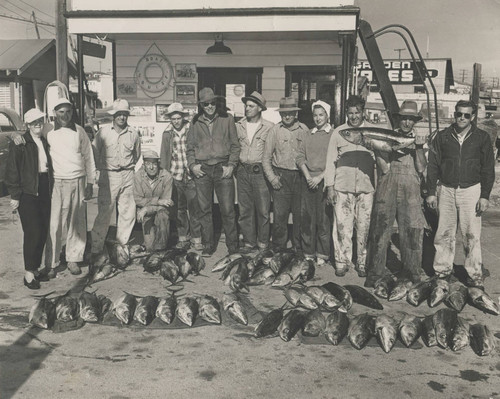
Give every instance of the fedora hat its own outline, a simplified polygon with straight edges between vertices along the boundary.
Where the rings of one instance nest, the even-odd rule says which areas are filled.
[[[41,111],[36,108],[33,108],[29,110],[24,114],[24,119],[25,123],[29,124],[35,121],[40,119],[45,118],[45,114]]]
[[[113,115],[114,115],[118,112],[126,112],[130,114],[130,107],[128,101],[124,99],[117,99],[113,102],[112,109],[108,111],[108,114]]]
[[[279,104],[279,108],[276,110],[279,112],[283,112],[298,111],[302,109],[297,106],[297,102],[295,98],[291,97],[284,97],[280,99]]]
[[[421,117],[418,112],[418,107],[416,102],[411,100],[405,100],[402,104],[399,111],[396,115],[403,116],[410,116],[414,118],[417,121],[422,119],[422,115]]]
[[[242,98],[242,102],[246,104],[246,102],[250,100],[259,105],[262,109],[263,112],[267,109],[266,104],[266,99],[259,92],[255,91],[253,92],[252,92],[250,96],[247,96]]]
[[[210,88],[205,87],[199,91],[199,103],[208,102],[210,102],[220,97],[220,96],[215,95],[212,89]]]
[[[166,115],[170,117],[172,114],[177,113],[183,116],[189,115],[189,113],[185,111],[181,103],[173,103],[169,105],[167,109]]]

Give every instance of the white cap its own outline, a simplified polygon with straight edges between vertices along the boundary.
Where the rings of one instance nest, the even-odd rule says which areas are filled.
[[[33,108],[29,110],[24,114],[24,119],[25,123],[29,124],[39,119],[44,118],[45,118],[45,114],[37,108]]]
[[[54,111],[55,109],[64,104],[68,104],[68,105],[72,106],[72,104],[67,98],[61,97],[63,98],[59,98],[54,104],[53,107]]]
[[[124,99],[116,99],[113,103],[113,108],[107,112],[109,113],[107,114],[113,115],[118,112],[125,112],[130,113],[130,107],[128,101]]]

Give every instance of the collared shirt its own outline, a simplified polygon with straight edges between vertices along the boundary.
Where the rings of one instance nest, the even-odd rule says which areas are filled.
[[[281,122],[277,123],[269,132],[265,144],[262,162],[264,171],[269,181],[272,182],[278,177],[274,172],[272,166],[279,168],[290,170],[297,170],[296,158],[298,153],[298,137],[300,133],[305,133],[309,130],[306,125],[297,121],[288,128]]]
[[[210,134],[213,134],[213,126],[215,121],[218,117],[218,113],[217,115],[216,113],[212,119],[208,118],[205,114],[202,114],[200,117],[207,126],[208,126]]]
[[[247,127],[248,122],[246,118],[245,118],[236,123],[236,126],[240,148],[240,162],[252,164],[253,163],[261,163],[263,155],[265,142],[266,142],[269,132],[274,127],[272,123],[262,118],[259,122],[258,126],[252,139],[250,140],[248,136]]]
[[[187,131],[190,125],[186,124],[178,131],[173,128],[170,130],[171,134],[171,159],[170,172],[175,180],[182,181],[186,172],[186,179],[191,179],[187,163],[186,150],[186,141]]]
[[[314,128],[305,133],[301,133],[298,138],[299,143],[298,150],[298,154],[296,160],[297,165],[300,169],[304,164],[307,167],[312,177],[318,176],[325,170],[328,145],[332,132],[332,128],[330,124],[327,124],[319,130]]]
[[[156,179],[150,179],[143,167],[141,167],[134,176],[134,197],[137,207],[154,206],[158,206],[158,200],[171,199],[173,181],[172,176],[168,171],[160,169]]]
[[[373,152],[362,146],[351,143],[342,137],[338,132],[351,126],[347,123],[336,127],[331,136],[328,148],[325,172],[325,187],[332,186],[338,191],[349,193],[369,193],[374,191],[374,165],[375,165]],[[372,127],[373,125],[365,121],[359,127]]]
[[[97,168],[99,170],[109,170],[114,171],[126,169],[132,170],[139,159],[141,152],[141,140],[138,132],[135,128],[128,126],[119,133],[116,130],[112,124],[100,129],[97,134],[93,143],[94,150]]]
[[[48,158],[44,148],[43,143],[40,137],[32,134],[33,141],[34,141],[37,146],[38,150],[38,172],[40,173],[44,173],[48,172]]]

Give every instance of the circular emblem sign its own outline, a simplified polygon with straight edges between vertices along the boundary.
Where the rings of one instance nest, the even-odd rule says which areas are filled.
[[[172,68],[169,62],[165,56],[161,54],[147,54],[141,58],[137,65],[134,76],[136,82],[149,97],[160,97],[168,88],[172,78]]]

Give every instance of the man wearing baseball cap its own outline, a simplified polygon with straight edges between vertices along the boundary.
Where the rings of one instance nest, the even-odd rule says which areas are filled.
[[[117,206],[118,212],[116,235],[116,242],[126,246],[135,223],[136,209],[134,198],[134,168],[141,155],[141,141],[138,130],[128,125],[128,117],[130,113],[129,103],[124,99],[116,99],[113,104],[112,110],[108,112],[113,118],[113,123],[99,130],[93,143],[96,165],[99,172],[98,211],[92,231],[92,263],[98,267],[106,261],[107,256],[104,252],[104,245],[113,211]]]
[[[137,207],[137,221],[142,223],[142,228],[145,246],[147,251],[163,250],[167,248],[168,237],[169,233],[169,215],[168,208],[174,204],[171,199],[172,193],[172,175],[166,170],[160,169],[160,158],[156,152],[150,150],[143,152],[143,165],[136,173],[134,179],[134,196]]]

